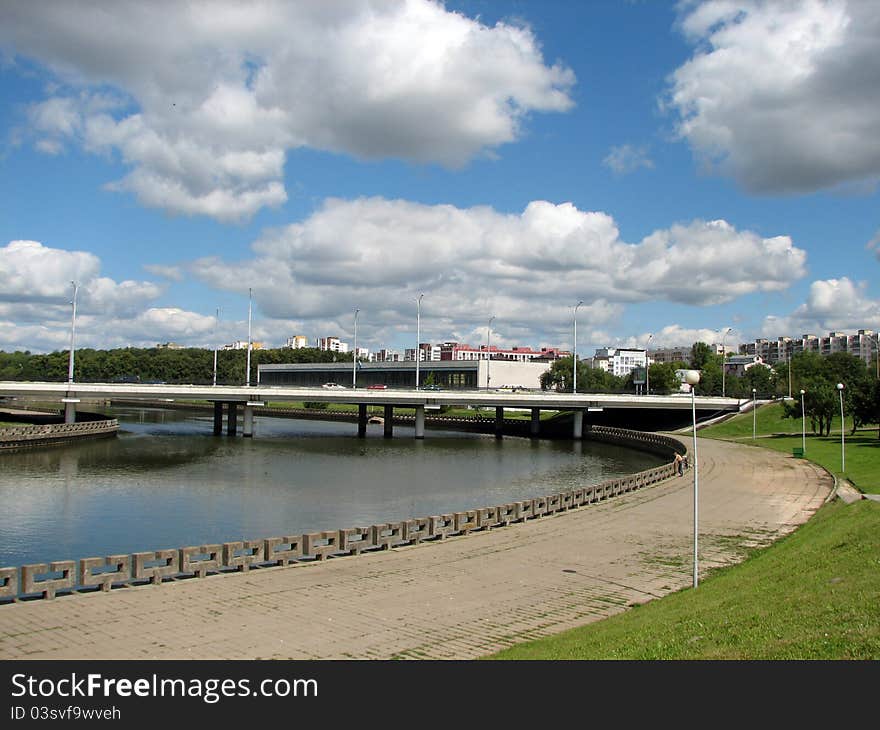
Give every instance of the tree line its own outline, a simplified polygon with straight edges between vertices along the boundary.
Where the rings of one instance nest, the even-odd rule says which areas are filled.
[[[74,379],[78,382],[129,382],[183,384],[209,384],[213,383],[214,351],[200,348],[120,348],[108,350],[84,349],[76,349],[74,354],[75,368]],[[0,380],[62,382],[67,381],[68,373],[69,350],[34,355],[30,351],[0,352]],[[280,364],[284,363],[350,361],[353,355],[323,351],[316,348],[251,350],[251,382],[255,383],[259,364]],[[225,385],[240,385],[246,382],[247,350],[218,350],[217,355],[217,383]]]

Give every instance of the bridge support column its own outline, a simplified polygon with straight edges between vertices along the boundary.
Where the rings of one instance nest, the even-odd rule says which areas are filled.
[[[540,408],[532,408],[531,411],[530,436],[534,437],[538,437],[540,433]]]
[[[383,434],[384,438],[393,438],[393,405],[384,405],[384,416],[383,420],[384,424],[384,430]]]
[[[415,439],[424,439],[425,423],[425,405],[417,405],[415,408]]]
[[[69,424],[76,423],[76,400],[66,400],[64,403],[64,423]]]
[[[584,415],[582,410],[575,410],[573,413],[573,440],[581,440],[583,436],[583,425]]]
[[[497,406],[495,410],[495,437],[499,439],[503,437],[503,430],[504,408],[501,406]]]
[[[238,404],[234,402],[229,402],[227,405],[228,410],[227,425],[227,434],[230,436],[235,436],[237,432],[237,424]]]
[[[244,410],[244,421],[243,436],[249,438],[253,436],[254,410],[252,406],[245,405]]]
[[[358,404],[358,428],[357,433],[358,437],[362,438],[366,436],[367,418],[367,404]]]
[[[213,433],[216,437],[222,435],[223,404],[223,402],[215,401],[213,405],[214,407]]]

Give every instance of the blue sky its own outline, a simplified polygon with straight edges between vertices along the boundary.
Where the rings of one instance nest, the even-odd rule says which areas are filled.
[[[354,310],[359,309],[359,345],[404,348],[415,342],[416,297],[422,292],[422,340],[484,342],[489,318],[493,317],[492,344],[572,347],[572,306],[583,299],[578,312],[578,352],[609,345],[678,345],[718,340],[729,326],[728,346],[760,337],[880,327],[878,176],[880,172],[880,7],[868,0],[707,0],[703,2],[447,2],[226,3],[46,2],[0,2],[0,349],[64,350],[69,338],[71,280],[78,279],[78,346],[151,346],[168,340],[205,347],[247,337],[248,288],[254,291],[254,338],[278,347],[291,335],[352,337]]]

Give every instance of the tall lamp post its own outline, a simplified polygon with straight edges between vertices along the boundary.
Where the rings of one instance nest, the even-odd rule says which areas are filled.
[[[217,335],[217,330],[219,325],[220,309],[219,306],[216,310],[216,318],[213,339],[214,337],[213,380],[212,382],[213,386],[217,386],[217,372],[218,358]]]
[[[646,395],[650,395],[649,378],[648,348],[650,342],[653,337],[653,333],[651,333],[646,341],[645,352],[646,359],[645,360],[645,377],[646,375],[645,387]]]
[[[420,387],[419,375],[420,351],[420,309],[421,301],[424,295],[423,293],[420,293],[417,299],[417,346],[415,351],[416,369],[416,378],[415,387],[418,391]]]
[[[577,351],[577,310],[584,302],[580,301],[574,306],[573,313],[573,387],[572,392],[577,393],[577,372],[578,368]]]
[[[491,327],[494,320],[496,316],[491,316],[488,322],[487,331],[487,392],[490,386],[490,374],[491,352]]]
[[[357,362],[358,357],[357,336],[357,326],[359,309],[356,309],[354,316],[354,341],[353,364],[353,373],[352,388],[356,389]]]
[[[841,472],[845,472],[845,433],[844,412],[843,397],[844,383],[838,383],[837,386],[840,398],[841,428]]]
[[[726,337],[731,331],[732,327],[727,327],[722,337],[722,397],[726,397],[726,350],[725,343]]]
[[[71,332],[69,358],[68,369],[68,383],[72,384],[74,381],[74,362],[75,340],[76,305],[78,286],[77,282],[71,281],[73,289],[72,303],[72,313]]]
[[[756,389],[752,387],[753,401],[753,440],[756,440]]]
[[[246,364],[246,386],[250,386],[251,355],[252,343],[252,329],[251,325],[252,319],[252,289],[249,287],[248,327],[248,338]]]
[[[802,410],[802,451],[805,455],[805,407],[804,402],[805,390],[801,389],[800,391]]]
[[[687,370],[684,374],[684,380],[690,387],[691,392],[692,408],[693,452],[693,587],[697,589],[699,580],[698,571],[698,467],[697,444],[695,398],[695,389],[700,380],[700,370]]]

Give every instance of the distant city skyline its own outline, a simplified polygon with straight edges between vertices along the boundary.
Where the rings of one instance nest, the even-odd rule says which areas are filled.
[[[418,299],[421,341],[483,343],[504,346],[558,347],[585,355],[603,347],[656,348],[726,341],[728,350],[755,339],[880,329],[880,103],[873,83],[879,72],[880,4],[848,1],[695,0],[689,3],[456,1],[370,2],[343,0],[328,10],[310,1],[153,5],[132,0],[4,3],[0,52],[0,349],[46,352],[69,347],[72,282],[78,282],[76,347],[153,347],[159,342],[211,348],[248,339],[248,290],[253,290],[253,339],[275,348],[296,334],[353,341],[356,309],[359,347],[404,351],[415,346]]]

